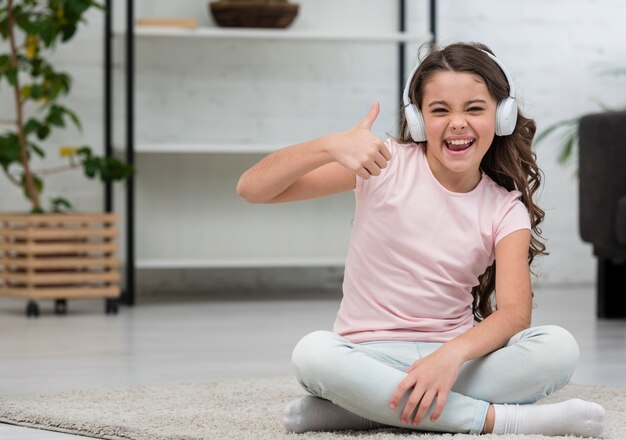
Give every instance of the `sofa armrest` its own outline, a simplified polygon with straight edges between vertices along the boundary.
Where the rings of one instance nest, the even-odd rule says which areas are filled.
[[[621,226],[616,229],[616,210],[618,203],[626,194],[626,174],[624,170],[626,163],[626,145],[623,134],[626,123],[626,111],[608,112],[583,116],[580,121],[579,132],[579,221],[581,238],[585,241],[593,244],[594,248],[626,250],[626,233]],[[618,228],[621,240],[615,234]],[[622,219],[623,211],[619,211],[619,218]],[[623,224],[620,219],[619,224]]]
[[[615,219],[615,232],[616,238],[619,244],[626,246],[626,196],[622,196],[617,202],[616,206]]]

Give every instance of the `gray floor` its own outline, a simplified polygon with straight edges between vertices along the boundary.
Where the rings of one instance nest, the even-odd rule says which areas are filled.
[[[38,319],[26,319],[24,315],[25,302],[8,298],[0,298],[0,392],[4,395],[49,392],[88,387],[147,385],[209,380],[214,378],[271,376],[290,374],[289,356],[292,348],[301,336],[316,329],[330,329],[340,299],[334,295],[297,293],[293,295],[277,295],[260,298],[248,296],[228,296],[176,301],[152,301],[130,308],[121,308],[118,316],[104,316],[102,300],[69,301],[69,315],[55,316],[50,302],[41,302],[42,314]],[[573,379],[575,383],[609,385],[626,387],[626,320],[608,321],[595,319],[593,286],[538,289],[535,293],[533,325],[558,324],[570,330],[578,340],[582,353],[580,365]],[[75,439],[79,437],[0,424],[0,438],[20,440],[50,440]]]

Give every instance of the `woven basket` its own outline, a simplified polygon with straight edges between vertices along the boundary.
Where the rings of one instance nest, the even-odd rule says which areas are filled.
[[[251,1],[239,1],[235,2],[227,1],[215,1],[209,3],[209,9],[218,25],[224,27],[286,28],[292,23],[298,13],[299,5],[284,3],[279,4],[269,3],[259,3]]]

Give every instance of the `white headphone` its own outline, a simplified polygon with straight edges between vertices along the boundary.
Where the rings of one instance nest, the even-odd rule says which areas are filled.
[[[512,134],[516,126],[517,114],[517,104],[515,98],[515,86],[507,69],[495,56],[488,52],[480,49],[496,62],[503,72],[507,80],[509,87],[509,96],[498,103],[496,110],[496,135],[500,136],[504,136]],[[425,125],[423,116],[417,105],[411,102],[409,96],[409,88],[412,80],[420,64],[418,63],[408,77],[403,94],[404,111],[406,119],[411,136],[415,142],[425,142],[426,138]]]

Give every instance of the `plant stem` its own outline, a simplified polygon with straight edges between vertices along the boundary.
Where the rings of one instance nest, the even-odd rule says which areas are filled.
[[[32,175],[36,176],[53,174],[70,170],[78,168],[82,166],[82,163],[74,163],[74,164],[50,168],[43,169],[31,170]],[[10,181],[21,189],[22,185],[18,179],[14,176],[6,169],[2,168],[5,174]]]
[[[40,175],[53,174],[70,170],[77,168],[78,168],[83,165],[81,164],[83,163],[77,163],[69,165],[68,165],[52,168],[43,169],[35,170],[31,171],[36,175]]]
[[[26,138],[24,129],[23,118],[23,103],[20,94],[19,75],[17,55],[17,47],[14,34],[15,28],[15,20],[13,8],[13,0],[8,0],[8,33],[11,50],[10,57],[11,63],[11,67],[16,70],[14,89],[16,109],[16,124],[18,139],[20,146],[20,159],[24,173],[24,187],[34,209],[41,210],[39,194],[36,188],[34,179],[30,169]]]
[[[9,180],[10,181],[17,186],[21,188],[22,188],[22,184],[9,172],[6,168],[2,167],[3,171]]]

